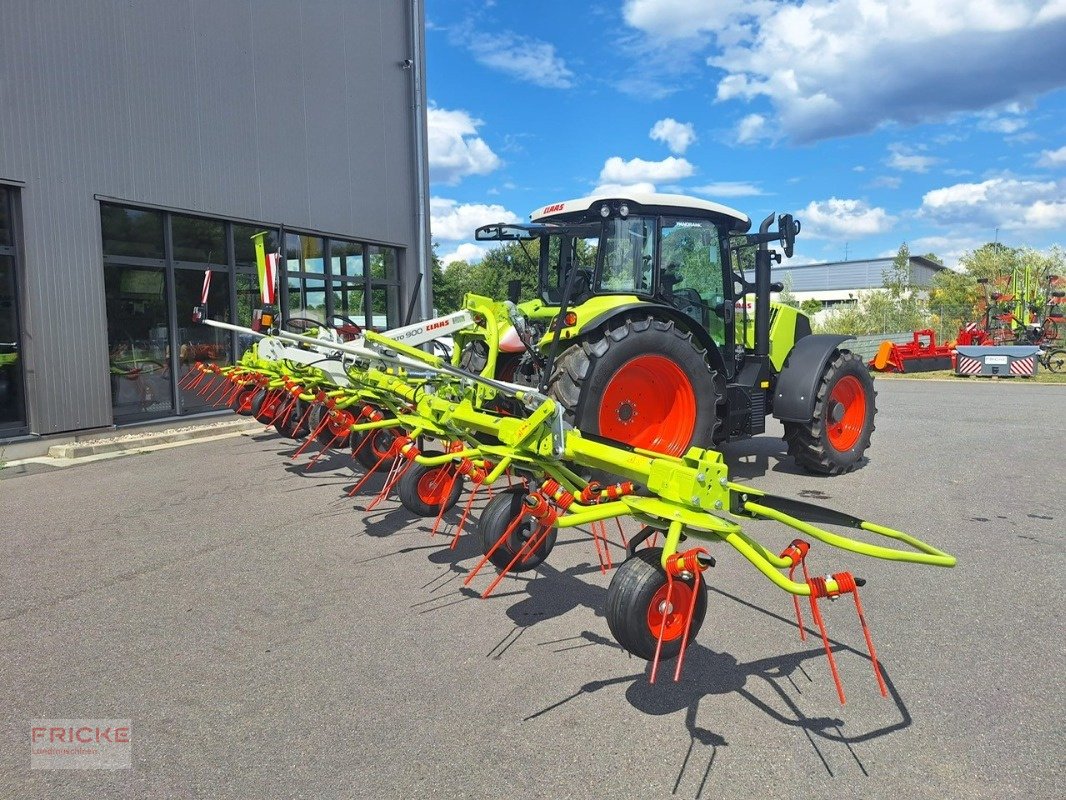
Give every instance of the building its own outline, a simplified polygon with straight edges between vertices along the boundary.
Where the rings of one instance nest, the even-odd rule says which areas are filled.
[[[0,438],[86,429],[210,410],[204,399],[179,390],[179,381],[195,359],[230,361],[248,342],[190,321],[210,269],[209,316],[248,325],[258,298],[252,236],[265,230],[268,249],[283,252],[280,299],[285,315],[321,318],[338,315],[378,327],[400,323],[410,307],[417,317],[429,311],[430,284],[419,279],[429,253],[425,140],[424,21],[421,0],[187,0],[178,4],[155,0],[4,1],[4,44],[0,51]]]
[[[876,259],[796,265],[782,264],[772,270],[772,280],[790,286],[792,293],[798,301],[815,300],[821,302],[824,309],[843,304],[856,304],[861,294],[884,288],[884,276],[893,270],[894,256]],[[947,268],[942,265],[922,256],[910,256],[910,272],[912,284],[921,292],[929,286],[935,274]]]

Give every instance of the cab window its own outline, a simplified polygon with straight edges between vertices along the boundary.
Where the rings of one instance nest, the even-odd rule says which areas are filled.
[[[724,281],[721,240],[718,227],[711,221],[664,217],[662,222],[660,263],[661,271],[659,292],[666,301],[701,324],[720,346],[727,342],[727,322],[730,317],[727,308],[731,302]]]

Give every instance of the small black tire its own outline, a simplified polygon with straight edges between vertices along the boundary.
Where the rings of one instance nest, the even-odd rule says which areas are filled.
[[[454,479],[455,475],[454,465],[449,463],[439,466],[427,466],[416,462],[406,469],[397,485],[397,491],[401,504],[411,512],[422,517],[436,516],[443,511],[451,509],[456,503],[463,490],[463,480],[461,476]],[[426,451],[423,456],[442,456],[440,452]]]
[[[525,491],[523,487],[512,487],[497,494],[485,507],[478,521],[478,529],[483,551],[498,570],[505,570],[540,525],[532,516],[526,515],[499,546],[495,547],[524,508]],[[528,556],[511,567],[512,572],[526,572],[540,565],[548,556],[556,543],[558,529],[553,526],[541,544]]]
[[[287,411],[279,415],[274,422],[274,428],[282,435],[294,439],[302,439],[309,432],[305,415],[307,411],[308,403],[299,399],[295,401],[285,400]]]
[[[1066,349],[1056,349],[1047,354],[1045,362],[1050,373],[1062,373],[1066,372]]]
[[[663,610],[667,616],[665,633],[660,652],[660,660],[671,660],[679,655],[684,631],[684,623],[691,603],[694,580],[675,579],[670,607],[664,609],[667,576],[661,565],[662,547],[642,549],[619,566],[608,587],[605,605],[605,614],[608,625],[617,642],[627,651],[640,658],[648,660],[654,659],[659,630],[653,622],[654,615],[658,615],[660,625]],[[689,642],[695,638],[703,623],[707,607],[707,586],[701,579],[688,633]],[[653,613],[653,601],[656,607]]]
[[[251,414],[258,421],[265,425],[271,424],[273,415],[273,410],[268,411],[266,403],[270,390],[261,387],[256,393],[252,400],[251,407]]]
[[[316,440],[325,446],[331,446],[337,449],[344,449],[348,447],[350,434],[345,434],[338,438],[331,426],[327,424],[324,428],[317,433]],[[317,403],[311,411],[308,418],[307,425],[309,432],[313,432],[319,429],[328,410],[323,404]]]
[[[872,377],[862,358],[850,351],[840,350],[829,361],[818,384],[812,419],[806,423],[785,422],[785,439],[789,453],[801,467],[812,473],[827,475],[836,475],[849,472],[861,465],[875,428],[876,396]]]
[[[251,385],[242,388],[237,392],[236,401],[233,406],[234,412],[239,415],[245,416],[249,416],[253,414],[253,402],[259,390],[255,385]]]
[[[353,433],[350,438],[351,445],[357,461],[367,469],[373,469],[382,459],[391,447],[396,434],[392,429],[374,429],[374,430],[358,433]],[[367,437],[371,438],[370,443],[362,444]]]

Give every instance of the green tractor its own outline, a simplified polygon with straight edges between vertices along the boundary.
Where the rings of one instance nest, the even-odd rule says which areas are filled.
[[[538,387],[565,407],[567,419],[583,433],[670,455],[681,455],[693,446],[706,448],[764,432],[768,413],[782,421],[789,453],[807,470],[823,474],[847,473],[861,463],[874,428],[875,390],[862,359],[841,346],[848,336],[812,335],[808,317],[793,307],[771,302],[771,293],[783,287],[771,282],[771,264],[782,256],[769,246],[777,243],[789,258],[801,224],[790,216],[768,217],[754,235],[748,216],[720,204],[679,195],[635,194],[627,196],[595,196],[548,205],[531,215],[532,225],[496,224],[477,229],[477,240],[517,242],[539,270],[539,298],[519,303],[519,283],[510,285],[509,324],[485,321],[494,314],[474,314],[480,325],[455,336],[458,363],[472,370],[492,372],[498,379]],[[755,248],[754,269],[746,275],[739,265],[748,249]],[[502,306],[471,296],[467,307]]]

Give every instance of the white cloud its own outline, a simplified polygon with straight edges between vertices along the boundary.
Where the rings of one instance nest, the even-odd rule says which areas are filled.
[[[607,159],[599,177],[601,183],[629,184],[642,182],[649,183],[678,180],[691,176],[694,171],[693,165],[683,158],[669,157],[661,161],[648,161],[638,158],[627,161],[615,156]]]
[[[573,86],[574,73],[567,67],[564,59],[557,55],[554,45],[546,42],[509,31],[495,31],[491,34],[472,31],[468,27],[453,31],[452,40],[468,49],[478,62],[488,67],[541,87],[563,89]]]
[[[737,127],[736,134],[736,140],[738,144],[746,144],[756,142],[765,137],[766,119],[763,115],[757,114],[750,114],[742,119]]]
[[[803,235],[815,238],[842,238],[852,239],[884,233],[890,230],[895,220],[883,208],[870,206],[862,200],[831,198],[826,201],[811,201],[806,208],[797,214],[803,225]]]
[[[903,145],[895,144],[889,147],[891,155],[886,163],[889,167],[897,170],[924,173],[939,160],[935,158],[917,154],[907,150]]]
[[[924,195],[920,212],[923,217],[941,224],[988,230],[995,228],[1014,229],[1048,229],[1066,226],[1066,182],[1021,180],[1010,178],[994,178],[978,183],[962,183],[933,190]]]
[[[683,154],[692,143],[696,141],[696,135],[692,123],[681,123],[671,118],[666,118],[656,122],[649,133],[651,139],[664,142],[672,152],[679,155]]]
[[[432,197],[430,201],[431,227],[431,234],[434,241],[457,242],[472,238],[475,229],[480,226],[497,222],[516,223],[520,221],[519,217],[502,206],[495,204],[461,204],[456,200],[437,197]]]
[[[718,100],[768,98],[785,133],[797,143],[871,131],[888,122],[907,124],[955,119],[960,112],[979,112],[1017,102],[1025,103],[1040,94],[1066,85],[1066,72],[1047,66],[1062,64],[1062,42],[1066,40],[1066,4],[1060,0],[842,0],[800,0],[785,2],[722,0],[627,0],[623,10],[626,22],[655,41],[672,40],[685,44],[696,39],[714,43],[708,64],[725,73],[718,86]]]
[[[912,254],[920,255],[931,252],[941,259],[945,266],[954,269],[959,269],[959,259],[965,254],[978,248],[986,241],[979,237],[961,236],[933,236],[916,238],[909,243],[909,247]]]
[[[1066,166],[1066,145],[1056,150],[1043,150],[1037,164],[1043,167],[1053,167]]]
[[[440,108],[429,108],[427,112],[428,122],[428,155],[431,180],[454,185],[466,176],[489,174],[501,165],[500,159],[477,134],[478,127],[483,123],[462,110],[448,110]]]
[[[872,181],[869,185],[874,188],[898,189],[902,184],[902,179],[895,176],[879,176]]]
[[[603,183],[598,185],[592,192],[593,195],[610,195],[623,197],[638,194],[648,194],[656,192],[656,186],[649,182],[637,182],[628,184],[614,183]]]
[[[765,194],[763,190],[752,183],[740,182],[715,182],[702,186],[688,188],[688,192],[713,198],[718,197],[723,198],[757,196]]]
[[[457,246],[455,250],[445,254],[440,257],[441,263],[445,267],[456,261],[464,261],[468,263],[475,263],[480,262],[490,248],[470,242],[465,242]]]
[[[1015,116],[1000,116],[993,114],[983,115],[977,127],[982,130],[1008,135],[1017,133],[1027,126],[1027,122],[1024,118]]]

